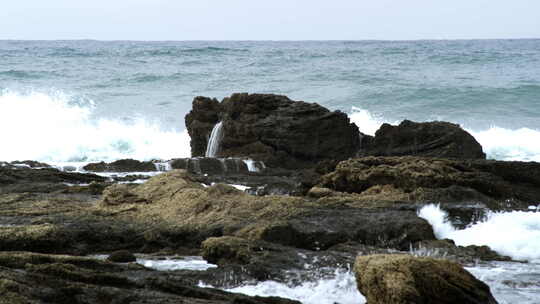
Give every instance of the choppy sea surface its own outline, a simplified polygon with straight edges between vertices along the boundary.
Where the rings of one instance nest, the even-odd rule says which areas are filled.
[[[212,41],[200,42],[0,41],[0,161],[35,160],[65,165],[130,158],[148,160],[190,156],[189,138],[184,125],[184,117],[190,109],[193,97],[199,95],[222,98],[236,92],[285,94],[292,99],[318,103],[331,109],[346,112],[363,133],[373,134],[383,122],[398,123],[404,119],[419,121],[443,120],[458,123],[472,134],[482,145],[489,158],[503,160],[540,161],[540,40],[464,40],[460,41],[378,41],[258,42]],[[435,206],[428,206],[419,213],[433,225],[437,237],[454,239],[457,244],[489,245],[496,251],[530,263],[499,263],[468,268],[474,275],[488,283],[499,303],[540,303],[540,201],[528,211],[493,214],[464,230],[457,230],[446,220],[444,212]],[[264,282],[254,286],[237,287],[234,291],[260,295],[277,295],[298,299],[305,303],[360,303],[363,299],[356,289],[354,278],[350,272],[336,272],[335,276],[296,286],[273,282]],[[174,264],[158,265],[164,269],[187,266]]]
[[[302,42],[237,42],[233,41],[205,42],[0,41],[0,128],[4,145],[0,152],[0,160],[31,159],[54,162],[71,161],[111,160],[128,157],[143,159],[189,156],[189,138],[184,131],[184,115],[190,110],[193,97],[199,95],[222,98],[234,92],[284,93],[294,100],[316,102],[331,109],[347,112],[363,133],[373,133],[382,122],[396,123],[406,118],[418,121],[443,120],[459,123],[477,138],[491,158],[513,160],[540,160],[540,40],[464,40],[460,41],[354,41]]]

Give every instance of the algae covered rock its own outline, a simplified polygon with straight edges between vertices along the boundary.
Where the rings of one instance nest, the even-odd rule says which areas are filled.
[[[441,304],[496,304],[497,302],[492,295],[488,285],[477,279],[460,265],[454,262],[424,257],[420,258],[407,255],[370,255],[357,257],[354,268],[358,289],[366,298],[369,304],[407,304],[411,303],[422,304],[436,303]]]
[[[203,242],[201,246],[202,252],[202,257],[210,263],[220,264],[230,262],[242,264],[248,263],[251,249],[251,243],[248,241],[241,238],[228,236],[216,237],[209,238]]]
[[[540,163],[530,162],[510,162],[486,160],[465,160],[405,156],[401,157],[367,157],[351,159],[339,163],[334,171],[322,177],[319,186],[334,190],[361,194],[372,187],[388,185],[404,194],[403,198],[410,201],[467,202],[473,201],[486,204],[490,209],[511,208],[526,208],[540,200]]]
[[[121,196],[111,196],[109,191],[105,191],[101,212],[124,215],[126,221],[165,226],[173,234],[178,234],[177,242],[181,242],[198,245],[207,238],[217,236],[235,236],[251,240],[259,240],[306,249],[324,249],[343,242],[353,241],[368,245],[377,245],[393,248],[408,249],[410,244],[418,241],[435,239],[431,225],[419,217],[411,210],[402,210],[363,208],[357,208],[347,205],[350,200],[330,197],[328,202],[323,198],[316,201],[303,197],[281,196],[271,196],[257,197],[246,194],[230,186],[218,184],[206,188],[199,184],[190,180],[189,174],[182,170],[174,170],[152,178],[144,184],[131,188],[125,188],[128,193]],[[126,202],[124,197],[135,197],[143,199],[148,203],[141,206],[134,201]]]

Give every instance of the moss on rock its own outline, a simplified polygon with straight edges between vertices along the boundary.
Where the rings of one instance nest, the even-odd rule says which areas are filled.
[[[491,294],[488,286],[476,278],[457,263],[446,260],[440,260],[432,258],[420,258],[407,255],[371,255],[357,257],[354,269],[359,290],[366,298],[369,304],[395,304],[424,303],[453,304],[457,303],[464,304],[493,304],[497,303]]]

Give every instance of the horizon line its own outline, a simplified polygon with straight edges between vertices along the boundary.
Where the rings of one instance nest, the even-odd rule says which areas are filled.
[[[172,39],[158,40],[121,39],[99,39],[87,38],[65,39],[14,39],[10,38],[8,39],[0,38],[0,41],[32,41],[36,42],[45,41],[85,41],[108,42],[403,42],[426,41],[461,41],[484,40],[488,41],[491,40],[539,40],[540,37],[524,37],[520,38],[430,38],[408,39],[282,39],[278,40],[270,39],[194,39],[176,40]]]

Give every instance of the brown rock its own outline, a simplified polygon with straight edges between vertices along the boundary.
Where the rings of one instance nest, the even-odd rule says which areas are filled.
[[[358,289],[366,298],[369,304],[404,304],[415,303],[420,304],[424,303],[451,304],[493,304],[497,303],[486,284],[477,279],[457,263],[444,260],[429,258],[418,258],[407,255],[371,255],[357,257],[354,269],[356,276]]]

